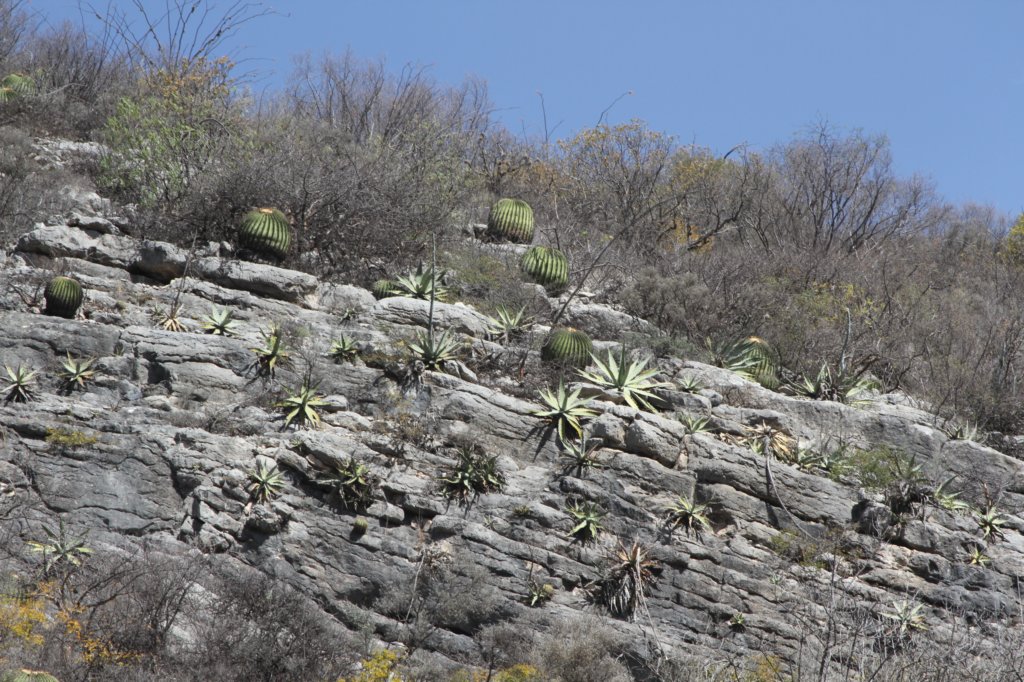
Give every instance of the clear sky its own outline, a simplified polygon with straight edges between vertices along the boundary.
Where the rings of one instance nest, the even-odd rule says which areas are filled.
[[[499,116],[514,132],[543,133],[538,91],[543,93],[555,138],[596,123],[603,110],[628,91],[607,114],[611,123],[639,118],[681,140],[723,152],[742,142],[758,151],[788,140],[811,124],[827,121],[836,127],[888,135],[898,174],[930,176],[942,196],[951,201],[986,203],[1015,215],[1024,210],[1024,42],[1024,1],[1014,0],[520,0],[499,3],[488,0],[270,0],[276,15],[253,20],[231,42],[236,57],[248,58],[247,66],[260,72],[262,86],[275,87],[287,77],[294,54],[353,51],[360,58],[384,58],[395,69],[409,62],[429,66],[436,81],[456,85],[470,74],[486,80]],[[29,7],[55,23],[65,18],[78,19],[78,0],[27,0]],[[165,0],[143,0],[147,6],[162,7]]]

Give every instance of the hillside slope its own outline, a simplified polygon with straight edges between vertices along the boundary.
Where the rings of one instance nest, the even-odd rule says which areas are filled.
[[[544,633],[574,644],[565,623],[583,622],[606,653],[638,679],[695,679],[728,670],[786,671],[805,679],[896,674],[910,665],[922,675],[956,664],[966,679],[997,679],[1019,669],[1019,575],[1024,572],[1024,526],[1013,512],[1024,507],[1020,462],[978,442],[952,439],[904,395],[883,395],[856,406],[781,395],[724,370],[689,359],[658,358],[666,408],[657,415],[599,399],[588,427],[601,467],[573,467],[537,412],[543,406],[512,369],[523,352],[487,340],[487,318],[465,304],[435,304],[435,324],[458,334],[466,349],[456,374],[409,369],[405,344],[428,326],[430,303],[406,298],[375,299],[368,291],[282,268],[234,260],[229,245],[202,245],[192,257],[173,245],[133,238],[130,221],[101,213],[108,205],[92,201],[55,223],[28,229],[0,260],[0,363],[40,370],[34,401],[0,403],[0,474],[9,540],[8,573],[40,566],[26,545],[61,520],[98,555],[146,552],[211,561],[242,576],[264,574],[304,595],[334,622],[409,654],[427,671],[529,662],[543,669]],[[505,487],[461,500],[445,492],[462,447],[496,456]],[[599,595],[619,586],[614,569],[636,541],[654,581],[625,613],[610,614]],[[57,271],[78,279],[88,293],[78,318],[64,319],[40,314],[40,289]],[[307,376],[324,400],[320,429],[287,427],[278,403]],[[997,501],[1002,526],[986,538],[974,513],[943,508],[931,493],[952,474],[951,488],[976,507]],[[283,325],[294,361],[271,377],[260,376],[254,352],[273,325]],[[362,464],[379,484],[362,505],[343,484],[324,478],[352,462]],[[597,304],[573,303],[570,318],[604,329],[644,324]],[[95,377],[79,390],[62,391],[55,373],[68,356],[95,359]],[[708,503],[708,528],[672,528],[665,514],[681,498]],[[204,617],[202,605],[177,617],[165,646],[188,649]],[[593,543],[570,535],[576,521],[566,509],[589,504],[605,512]],[[487,627],[504,621],[538,638],[517,648],[482,644]],[[203,334],[202,321],[213,307],[229,308],[237,321],[232,337]],[[356,342],[361,360],[336,364],[325,357],[331,341],[344,335]],[[281,484],[262,499],[252,489],[253,473],[277,465]],[[167,331],[154,317],[178,302],[185,332]],[[834,459],[850,454],[846,469],[797,455],[797,446]],[[11,661],[47,664],[41,651],[25,646]],[[617,348],[618,338],[600,338],[597,348]],[[265,679],[291,679],[286,672],[267,672]],[[524,367],[540,366],[533,349]],[[539,345],[542,327],[527,340]]]

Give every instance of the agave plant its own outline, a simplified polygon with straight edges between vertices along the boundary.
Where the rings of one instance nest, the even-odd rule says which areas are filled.
[[[448,474],[440,478],[446,497],[456,498],[464,502],[480,494],[502,490],[505,484],[505,477],[497,467],[497,456],[486,455],[479,447],[463,446],[456,450],[456,464]]]
[[[593,400],[580,398],[580,388],[568,393],[561,381],[556,391],[542,389],[539,393],[541,399],[549,409],[536,411],[532,414],[549,420],[557,430],[559,438],[562,442],[566,441],[566,428],[571,429],[578,437],[582,437],[581,419],[596,416],[596,412],[589,407]]]
[[[866,402],[865,394],[880,387],[877,381],[867,377],[859,377],[854,375],[834,374],[828,364],[824,362],[815,378],[802,377],[800,381],[790,382],[787,386],[791,393],[817,400],[826,400],[856,405]]]
[[[70,392],[76,388],[80,388],[84,389],[86,383],[94,377],[95,371],[91,368],[95,360],[90,358],[82,359],[73,358],[68,351],[66,360],[62,362],[61,368],[59,371],[59,377],[65,391]]]
[[[576,477],[584,477],[586,470],[600,468],[604,466],[596,453],[604,442],[600,439],[589,439],[583,433],[579,441],[565,440],[560,441],[562,449],[561,456],[566,462],[565,473],[574,472]]]
[[[963,513],[971,510],[971,506],[965,501],[959,498],[959,493],[949,491],[947,486],[957,477],[954,475],[949,477],[938,485],[931,494],[932,499],[938,507],[954,513]]]
[[[451,333],[449,329],[440,334],[418,331],[416,341],[407,343],[409,348],[423,363],[426,369],[435,370],[443,369],[445,363],[457,360],[462,345]]]
[[[980,443],[984,443],[987,438],[979,426],[968,421],[963,422],[951,422],[942,427],[942,431],[952,440],[962,440]]]
[[[553,597],[555,590],[554,586],[548,583],[540,583],[530,579],[528,587],[528,593],[524,600],[528,607],[536,607],[541,606]]]
[[[672,529],[683,528],[688,536],[692,532],[698,537],[703,530],[711,529],[710,521],[707,515],[710,511],[710,505],[693,502],[681,495],[675,503],[666,509],[667,522]]]
[[[283,330],[277,325],[262,333],[264,344],[260,347],[255,347],[251,349],[257,356],[256,364],[260,375],[267,376],[273,378],[277,367],[290,363],[290,354],[286,349]]]
[[[432,269],[425,270],[421,267],[412,275],[399,276],[396,280],[394,290],[395,295],[424,300],[446,301],[449,293],[448,289],[441,284],[446,274],[445,270],[438,274]]]
[[[153,311],[153,318],[160,327],[168,331],[175,332],[184,332],[188,330],[180,318],[181,312],[181,305],[176,302],[170,305],[165,311]]]
[[[255,504],[266,504],[279,495],[285,484],[284,476],[278,468],[276,463],[270,464],[261,460],[256,470],[249,472],[249,483],[246,489],[251,500],[246,507],[246,512]]]
[[[891,610],[880,612],[883,617],[894,622],[888,634],[902,638],[908,636],[914,631],[923,631],[928,629],[924,616],[923,605],[906,600],[901,600],[890,603]]]
[[[317,385],[311,385],[307,379],[302,384],[298,391],[294,392],[287,389],[289,396],[275,405],[284,411],[285,419],[284,428],[288,428],[294,423],[300,427],[307,424],[317,429],[321,423],[321,419],[315,408],[328,404],[316,394]]]
[[[650,381],[659,371],[655,369],[645,369],[649,360],[645,359],[639,362],[626,362],[626,347],[622,346],[618,361],[609,350],[606,362],[602,362],[595,354],[590,357],[597,368],[596,372],[578,370],[579,374],[590,382],[612,390],[620,394],[625,402],[635,409],[657,412],[650,401],[659,399],[652,391],[667,385],[663,382]]]
[[[706,388],[698,378],[694,376],[687,376],[675,381],[680,391],[688,393],[698,393]]]
[[[572,519],[573,525],[569,533],[570,536],[583,543],[591,542],[597,538],[602,528],[601,522],[606,513],[596,503],[586,502],[572,502],[565,509]]]
[[[328,354],[335,362],[351,362],[357,357],[359,350],[354,341],[348,336],[343,335],[338,339],[332,341]]]
[[[30,541],[26,543],[31,551],[41,554],[43,559],[43,571],[45,575],[49,575],[56,569],[69,570],[79,566],[84,558],[93,553],[92,549],[85,545],[85,536],[69,537],[62,518],[56,530],[46,526],[41,527],[46,537],[39,541]]]
[[[692,435],[698,433],[703,433],[711,431],[710,418],[697,415],[684,415],[677,417],[683,425],[688,435]]]
[[[974,515],[983,536],[983,540],[996,539],[1003,537],[1003,526],[1007,524],[1009,519],[994,506],[990,504],[982,511],[975,511]]]
[[[985,567],[991,562],[991,558],[984,553],[984,548],[975,544],[968,551],[968,559],[967,561],[969,565]]]
[[[203,330],[208,334],[226,336],[230,336],[234,333],[232,328],[235,324],[232,311],[230,309],[213,307],[208,316],[203,319]]]
[[[503,344],[509,343],[524,332],[533,322],[532,318],[525,316],[525,307],[521,307],[518,311],[513,312],[504,305],[499,305],[496,310],[496,316],[487,318],[488,327],[487,332],[491,339]]]
[[[27,402],[35,399],[34,388],[38,372],[29,369],[20,364],[15,370],[5,364],[4,368],[6,372],[8,384],[3,390],[5,394],[5,402]]]
[[[748,446],[758,455],[769,455],[783,461],[792,462],[794,457],[795,449],[795,440],[789,435],[762,422],[759,426],[749,428],[744,439]]]
[[[647,594],[655,580],[654,570],[658,567],[658,562],[650,558],[650,550],[636,541],[628,548],[620,543],[612,556],[600,582],[599,600],[609,611],[612,615],[633,619],[638,611],[645,603]]]
[[[332,469],[320,472],[315,479],[316,484],[330,489],[337,494],[343,505],[347,507],[361,508],[368,506],[372,503],[374,494],[379,484],[379,480],[366,465],[352,458],[343,465],[335,465]]]

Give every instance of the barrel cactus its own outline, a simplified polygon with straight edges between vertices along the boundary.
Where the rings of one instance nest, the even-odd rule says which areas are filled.
[[[492,239],[517,243],[528,244],[532,242],[534,230],[534,221],[532,208],[524,201],[518,199],[502,198],[490,210],[487,226],[487,235]]]
[[[5,88],[9,88],[16,96],[22,96],[30,93],[34,87],[34,82],[31,77],[23,74],[15,73],[11,73],[0,80],[0,87]]]
[[[80,283],[69,277],[59,276],[52,279],[44,290],[44,296],[46,303],[46,314],[70,319],[74,318],[83,300],[83,291]]]
[[[247,213],[242,220],[239,232],[239,239],[240,247],[252,252],[258,256],[279,261],[284,260],[290,247],[292,236],[289,221],[281,211],[275,208],[258,208]]]
[[[397,286],[394,281],[386,279],[381,279],[374,283],[371,290],[374,297],[378,300],[398,295]]]
[[[10,670],[4,673],[0,678],[0,682],[60,682],[57,678],[45,672],[26,669],[18,669],[16,670]]]
[[[568,263],[565,254],[560,250],[543,246],[534,246],[523,255],[520,265],[524,273],[533,281],[550,290],[560,290],[568,285]]]
[[[586,367],[590,362],[593,348],[589,336],[582,331],[570,327],[552,329],[541,350],[541,356],[544,361],[560,363],[580,368]]]

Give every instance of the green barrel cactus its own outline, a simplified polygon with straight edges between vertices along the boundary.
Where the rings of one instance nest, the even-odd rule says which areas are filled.
[[[552,329],[541,350],[541,356],[544,361],[562,363],[579,368],[584,368],[590,363],[593,347],[589,336],[582,331],[570,327]]]
[[[394,281],[387,279],[382,279],[375,282],[371,289],[373,296],[378,300],[399,295],[398,288]]]
[[[524,273],[533,281],[550,290],[560,290],[568,286],[568,263],[565,254],[560,250],[543,246],[535,246],[528,250],[522,257],[520,266]]]
[[[17,73],[13,73],[4,77],[0,82],[0,88],[9,89],[15,96],[22,96],[30,93],[34,88],[34,82],[32,78],[26,75]]]
[[[504,198],[494,204],[490,211],[487,224],[487,237],[500,241],[509,241],[515,243],[528,244],[532,242],[534,230],[534,221],[532,208],[524,201],[518,199]]]
[[[83,291],[80,283],[69,277],[59,276],[54,278],[49,282],[44,291],[44,296],[46,303],[46,314],[70,319],[74,318],[83,300]]]
[[[0,678],[0,682],[60,682],[57,678],[45,672],[26,669],[19,669],[6,671]]]
[[[281,211],[275,208],[258,208],[249,212],[244,216],[239,231],[239,241],[240,247],[252,252],[258,256],[279,261],[284,260],[291,244],[292,232],[288,219]]]

